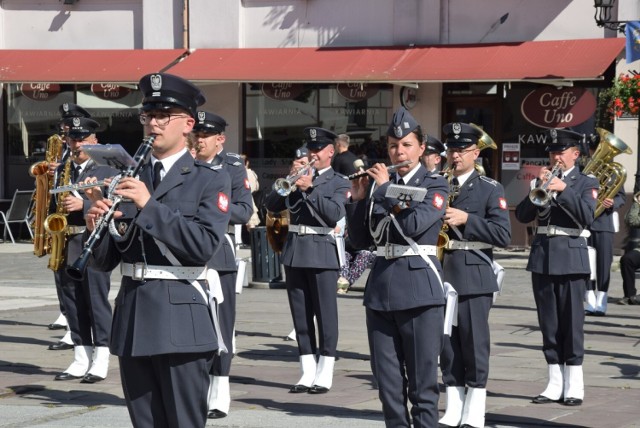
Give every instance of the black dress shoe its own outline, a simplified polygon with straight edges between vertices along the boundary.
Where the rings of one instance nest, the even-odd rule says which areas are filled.
[[[57,351],[58,350],[64,350],[73,349],[75,345],[64,343],[66,342],[59,341],[59,342],[49,345],[48,349]]]
[[[569,406],[578,406],[582,404],[583,402],[583,400],[582,399],[574,398],[566,398],[563,403],[564,405]]]
[[[605,312],[601,311],[595,311],[593,314],[594,316],[603,317],[606,315]]]
[[[57,330],[66,329],[66,326],[59,324],[52,323],[48,325],[48,329],[51,330]]]
[[[70,380],[74,380],[82,378],[82,376],[75,376],[65,372],[64,372],[55,376],[55,380],[63,381]]]
[[[533,403],[540,404],[556,403],[561,401],[563,399],[554,400],[545,396],[541,395],[537,395],[539,396],[533,398],[532,401]]]
[[[595,315],[595,312],[589,310],[585,310],[584,312],[586,316],[591,316]]]
[[[105,378],[89,373],[88,373],[82,378],[81,383],[88,383],[92,384],[106,379]]]
[[[291,393],[304,393],[308,392],[310,388],[304,385],[298,384],[296,384],[291,387],[289,391]]]
[[[308,393],[313,394],[324,394],[328,392],[329,390],[329,388],[324,387],[316,385],[313,385],[310,389],[309,387]]]
[[[227,416],[227,413],[221,411],[216,409],[213,409],[208,412],[207,418],[212,419],[218,419],[223,418]]]

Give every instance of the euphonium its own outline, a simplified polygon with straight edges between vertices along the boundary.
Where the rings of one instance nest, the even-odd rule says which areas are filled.
[[[58,194],[56,201],[56,213],[49,215],[44,222],[44,228],[49,235],[51,240],[50,251],[50,256],[48,268],[54,271],[59,270],[63,264],[65,255],[65,250],[68,233],[67,214],[63,204],[65,198],[70,192],[64,192]],[[60,183],[67,186],[71,180],[71,155],[66,162],[62,173],[60,177]]]
[[[50,202],[50,196],[49,192],[53,185],[53,177],[48,174],[49,163],[58,163],[62,156],[64,142],[61,136],[56,134],[48,138],[46,148],[45,160],[34,164],[29,169],[29,174],[35,178],[35,183],[34,202],[32,210],[32,216],[33,220],[32,227],[34,235],[34,255],[41,257],[50,252],[50,240],[44,229],[44,222],[48,213]]]
[[[550,202],[555,192],[551,192],[547,190],[550,183],[554,177],[558,176],[561,171],[561,166],[560,162],[557,162],[551,171],[547,171],[545,175],[545,182],[540,186],[535,188],[530,191],[529,198],[534,205],[541,207],[547,206]]]
[[[624,183],[626,179],[626,170],[620,163],[611,161],[616,156],[621,153],[630,154],[633,152],[625,143],[610,132],[601,128],[595,128],[600,137],[600,143],[595,152],[583,170],[584,174],[593,174],[598,180],[600,185],[595,213],[595,217],[598,217],[605,209],[603,201],[608,198],[613,199]]]
[[[296,190],[295,182],[302,176],[307,174],[317,159],[312,157],[311,161],[298,170],[295,174],[289,175],[286,177],[277,179],[274,184],[273,187],[279,195],[284,197],[289,195],[292,192]]]

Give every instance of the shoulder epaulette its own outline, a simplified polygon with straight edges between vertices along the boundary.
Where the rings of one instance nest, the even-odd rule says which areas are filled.
[[[489,177],[485,176],[479,176],[480,179],[484,181],[493,185],[494,186],[496,186],[498,182],[495,180]]]
[[[240,159],[241,159],[241,156],[239,154],[231,152],[226,152],[227,155],[233,157]]]
[[[209,169],[214,170],[220,170],[222,169],[222,165],[209,165],[211,164],[208,165]]]

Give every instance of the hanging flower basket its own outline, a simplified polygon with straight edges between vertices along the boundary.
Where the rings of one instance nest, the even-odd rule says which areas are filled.
[[[636,75],[622,74],[613,80],[612,87],[601,92],[599,96],[601,105],[605,110],[608,117],[612,120],[623,115],[630,116],[638,116],[640,109],[640,74]]]

